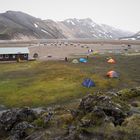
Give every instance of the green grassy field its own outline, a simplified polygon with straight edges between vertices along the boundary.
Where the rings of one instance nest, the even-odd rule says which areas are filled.
[[[54,104],[64,104],[69,103],[74,100],[80,98],[89,93],[93,93],[99,90],[117,90],[126,87],[132,87],[139,86],[140,80],[140,56],[114,56],[117,62],[115,65],[107,64],[106,60],[107,56],[96,56],[89,58],[89,62],[85,64],[73,64],[70,62],[56,61],[32,62],[18,63],[4,64],[0,64],[0,103],[8,107],[17,107],[28,106],[33,107],[42,106],[46,106]],[[96,87],[88,88],[82,87],[81,82],[86,78],[90,78],[95,81]],[[118,72],[120,76],[118,79],[109,79],[105,77],[107,71],[114,70]]]

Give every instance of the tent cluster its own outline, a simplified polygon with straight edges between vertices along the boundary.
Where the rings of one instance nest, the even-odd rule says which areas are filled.
[[[118,73],[115,71],[111,71],[107,72],[106,76],[107,74],[107,77],[112,78],[118,78]]]
[[[95,82],[89,78],[85,79],[84,79],[82,83],[82,86],[89,88],[91,87],[95,87]],[[106,73],[106,75],[109,79],[110,78],[118,78],[119,76],[117,72],[113,70],[109,71]],[[85,58],[81,58],[77,59],[73,59],[72,62],[74,64],[82,63],[86,63],[89,61]],[[107,57],[107,63],[112,64],[116,64],[116,62],[113,58],[109,57],[108,59]]]
[[[74,64],[76,64],[80,62],[81,63],[87,63],[89,61],[85,58],[80,58],[79,60],[77,59],[73,59],[72,62]]]
[[[82,86],[89,88],[91,87],[95,87],[95,85],[94,81],[89,78],[85,79],[84,80],[82,83]],[[72,62],[74,64],[83,63],[87,63],[89,61],[85,58],[79,58],[79,60],[77,59],[73,59]]]
[[[110,78],[118,78],[119,76],[117,72],[112,70],[108,72],[107,72],[106,76]],[[115,64],[116,62],[113,58],[109,57],[110,58],[106,58],[108,59],[107,63],[111,64]]]

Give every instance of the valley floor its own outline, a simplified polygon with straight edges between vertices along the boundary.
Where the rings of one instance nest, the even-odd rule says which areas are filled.
[[[68,57],[68,63],[60,59],[48,61],[40,61],[43,60],[49,60],[40,58],[36,61],[28,61],[19,63],[15,62],[11,63],[0,63],[0,139],[5,140],[57,140],[89,140],[93,139],[100,140],[106,139],[107,140],[136,140],[140,139],[140,126],[139,128],[140,120],[140,60],[140,56],[137,52],[135,53],[130,52],[129,54],[122,54],[110,53],[89,55],[87,63],[82,63],[72,64],[72,57]],[[95,83],[95,87],[87,88],[82,86],[82,83],[85,78],[91,78]],[[112,69],[118,73],[119,77],[117,78],[110,79],[106,77],[106,73]],[[116,64],[108,64],[107,61],[109,57],[115,58]],[[46,56],[43,46],[42,47],[42,52],[41,56]],[[79,59],[79,54],[74,56],[75,58]],[[61,57],[61,47],[58,53]],[[80,48],[86,51],[90,48]],[[85,53],[82,57],[86,57]],[[32,51],[36,53],[36,50]],[[35,47],[34,49],[39,48]]]
[[[20,63],[10,63],[0,64],[0,104],[9,107],[19,107],[28,106],[33,107],[46,106],[58,104],[68,104],[80,98],[89,93],[94,93],[97,91],[106,91],[111,90],[109,91],[118,90],[123,88],[134,87],[139,86],[140,80],[140,73],[139,75],[140,69],[140,55],[133,56],[113,55],[98,55],[96,56],[89,57],[88,63],[84,63],[73,64],[71,59],[68,60],[68,62],[58,60],[56,61],[32,61]],[[96,83],[96,87],[91,88],[84,88],[81,84],[85,78],[90,78]],[[108,79],[105,74],[110,70],[114,70],[119,73],[119,78],[115,79]],[[107,57],[112,57],[116,60],[116,64],[111,64],[113,65],[107,63]]]

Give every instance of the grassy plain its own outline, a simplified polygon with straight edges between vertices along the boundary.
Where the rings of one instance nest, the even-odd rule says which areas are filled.
[[[16,63],[10,63],[0,64],[0,103],[8,107],[19,107],[28,106],[32,107],[45,106],[57,104],[66,104],[74,101],[75,100],[80,98],[89,93],[93,93],[97,91],[116,90],[123,88],[129,88],[139,86],[140,80],[140,56],[127,56],[115,55],[117,56],[110,55],[115,59],[117,63],[112,65],[107,63],[107,56],[98,56],[90,57],[88,63],[84,64],[81,63],[77,64],[72,64],[70,59],[69,62],[59,61],[46,61],[40,62],[36,61],[32,62]],[[95,81],[96,87],[90,88],[86,88],[81,85],[82,81],[86,78],[90,78]],[[119,74],[119,79],[109,79],[104,75],[110,70],[116,70]]]

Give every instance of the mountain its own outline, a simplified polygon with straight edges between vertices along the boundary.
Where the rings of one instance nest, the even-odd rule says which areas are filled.
[[[98,24],[93,21],[89,18],[85,19],[67,19],[63,21],[56,22],[52,20],[43,20],[34,17],[22,12],[12,11],[7,11],[7,12],[0,14],[0,39],[23,39],[21,40],[30,39],[55,39],[74,38],[87,38],[100,39],[98,38],[105,39],[116,39],[120,38],[124,36],[131,36],[133,33],[127,31],[123,31],[115,28],[108,25],[102,24]]]
[[[98,24],[94,22],[89,18],[85,19],[69,19],[62,21],[63,24],[73,31],[73,36],[75,36],[77,38],[92,38],[99,39],[97,38],[106,39],[116,39],[120,37],[121,37],[128,35],[132,35],[132,33],[130,32],[120,30],[105,24]]]
[[[53,39],[60,38],[65,38],[65,37],[60,31],[55,28],[51,28],[51,26],[47,25],[43,20],[36,18],[24,13],[20,12],[10,11],[5,12],[7,13],[0,14],[0,38],[3,39],[25,39],[30,38],[28,39],[40,38],[38,39],[43,38]]]
[[[132,33],[120,30],[115,28],[108,25],[102,24],[98,24],[93,21],[89,18],[85,19],[68,19],[61,22],[68,28],[71,29],[74,37],[79,38],[92,38],[99,39],[97,38],[106,39],[116,39],[120,37],[121,37],[128,35],[132,35]]]
[[[140,31],[135,34],[131,36],[123,37],[119,39],[126,40],[140,40]]]

